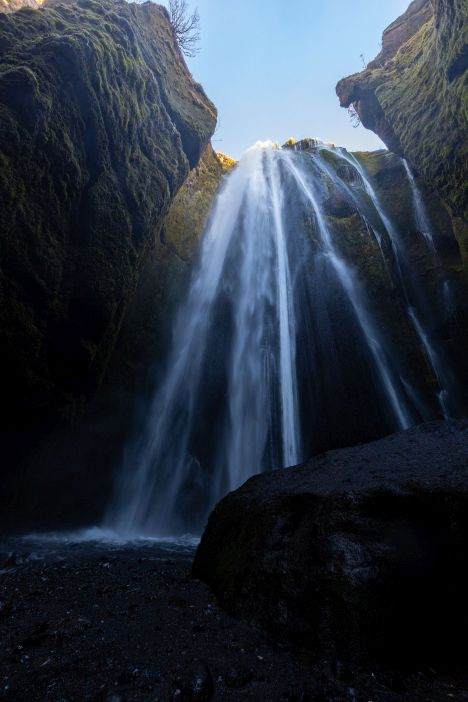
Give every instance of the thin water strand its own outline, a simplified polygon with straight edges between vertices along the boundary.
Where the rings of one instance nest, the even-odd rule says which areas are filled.
[[[282,199],[278,165],[275,161],[276,152],[269,148],[266,156],[270,187],[275,237],[278,272],[278,307],[280,334],[281,413],[282,425],[283,462],[287,467],[298,463],[300,458],[298,432],[299,422],[297,404],[297,382],[295,368],[295,326],[294,311],[291,298],[291,285],[286,243],[282,215]]]
[[[304,176],[288,156],[287,161],[290,170],[311,204],[315,214],[326,252],[329,256],[332,264],[349,298],[381,377],[382,383],[394,413],[399,428],[408,428],[412,423],[410,412],[405,406],[404,398],[400,394],[394,381],[377,331],[359,295],[358,285],[351,267],[346,264],[336,251],[331,236],[316,198],[311,188],[307,183]]]
[[[454,392],[454,383],[448,380],[451,373],[440,353],[433,342],[424,322],[424,315],[412,305],[405,276],[403,272],[403,262],[408,266],[409,262],[398,231],[385,212],[366,172],[354,154],[350,154],[341,148],[340,153],[345,160],[356,168],[363,181],[365,189],[372,201],[393,243],[398,271],[402,288],[406,302],[408,317],[416,334],[419,339],[421,347],[439,385],[439,390],[436,395],[443,417],[454,416],[458,415],[456,399],[451,397]],[[435,251],[430,226],[420,193],[407,163],[403,160],[404,165],[412,187],[413,200],[422,231],[432,244],[433,251]],[[415,290],[415,296],[424,304],[421,290]]]
[[[420,233],[424,236],[433,253],[437,256],[437,251],[434,242],[432,228],[427,210],[424,204],[421,193],[415,179],[409,164],[406,159],[402,159],[403,164],[410,184],[412,195],[416,224]]]

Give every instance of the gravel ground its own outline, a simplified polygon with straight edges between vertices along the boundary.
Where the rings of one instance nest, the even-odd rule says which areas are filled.
[[[105,543],[75,547],[71,545],[25,554],[24,548],[11,555],[12,542],[0,549],[0,652],[0,701],[5,702],[86,702],[90,702],[264,700],[284,702],[371,702],[468,700],[468,681],[431,670],[415,671],[405,674],[383,671],[352,671],[338,661],[313,662],[304,654],[279,648],[246,624],[233,619],[220,610],[208,588],[190,576],[193,550],[165,551],[156,545],[108,547]]]

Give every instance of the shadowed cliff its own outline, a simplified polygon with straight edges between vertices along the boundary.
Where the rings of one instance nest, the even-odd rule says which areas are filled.
[[[127,442],[140,421],[146,407],[145,400],[152,392],[159,369],[159,364],[169,343],[172,325],[178,304],[186,289],[206,220],[214,197],[223,178],[234,162],[220,154],[216,154],[208,144],[196,168],[192,169],[173,201],[144,260],[135,291],[129,303],[101,386],[95,397],[84,408],[83,416],[76,419],[71,425],[64,423],[54,429],[25,460],[19,480],[11,481],[5,500],[7,507],[1,516],[1,524],[16,529],[73,526],[100,519],[111,494],[113,475],[118,469]]]
[[[2,234],[0,256],[1,357],[3,404],[7,416],[3,428],[10,468],[16,471],[25,444],[77,416],[102,381],[126,311],[144,265],[154,247],[173,197],[204,151],[216,124],[216,110],[199,85],[192,80],[176,41],[166,10],[154,4],[134,5],[121,2],[83,0],[76,3],[0,15],[0,227]]]

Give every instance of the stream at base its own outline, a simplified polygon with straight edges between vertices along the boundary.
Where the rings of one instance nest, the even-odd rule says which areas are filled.
[[[136,552],[147,558],[158,560],[172,558],[193,559],[200,538],[188,534],[170,538],[144,537],[126,538],[112,530],[95,527],[76,531],[35,533],[19,536],[11,536],[0,541],[0,574],[32,561],[50,561],[73,560],[74,558],[93,557],[101,555],[105,558],[110,558],[122,552]]]

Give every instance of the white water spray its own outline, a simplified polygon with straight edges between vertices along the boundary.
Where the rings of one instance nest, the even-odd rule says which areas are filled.
[[[257,143],[245,156],[230,176],[218,197],[204,238],[199,266],[177,319],[165,377],[155,395],[138,443],[130,447],[115,499],[107,521],[120,532],[155,534],[176,533],[199,526],[205,517],[206,503],[237,487],[255,471],[299,463],[301,459],[295,359],[295,328],[287,247],[282,220],[282,198],[278,172],[278,153],[271,143]],[[219,445],[210,447],[217,470],[211,480],[192,451],[194,435],[206,421],[200,415],[201,399],[211,372],[206,365],[210,347],[217,335],[215,317],[220,298],[227,299],[225,314],[233,316],[233,330],[226,321],[226,334],[233,334],[227,349],[227,408],[224,424],[218,431]],[[181,503],[190,493],[194,504],[184,508]],[[203,512],[198,519],[193,513],[198,507]],[[273,435],[278,446],[272,447]]]
[[[331,187],[346,192],[385,256],[383,242],[387,234],[393,243],[398,263],[405,253],[397,230],[386,215],[364,170],[354,157],[338,149],[336,153],[355,168],[374,207],[385,231],[376,232],[354,192],[328,168],[324,169],[317,154],[307,155],[275,148],[271,142],[255,144],[232,171],[216,199],[203,239],[199,260],[185,301],[179,309],[165,368],[134,441],[129,446],[105,525],[126,537],[175,535],[200,532],[212,505],[229,490],[235,489],[254,473],[296,464],[337,439],[344,444],[410,426],[418,415],[420,399],[403,371],[405,360],[388,340],[368,301],[366,289],[337,244],[336,233],[328,220],[325,205]],[[441,388],[440,402],[446,404],[444,377],[425,329],[408,301],[408,313],[429,362],[434,368]],[[404,270],[400,270],[402,289],[405,297]]]

